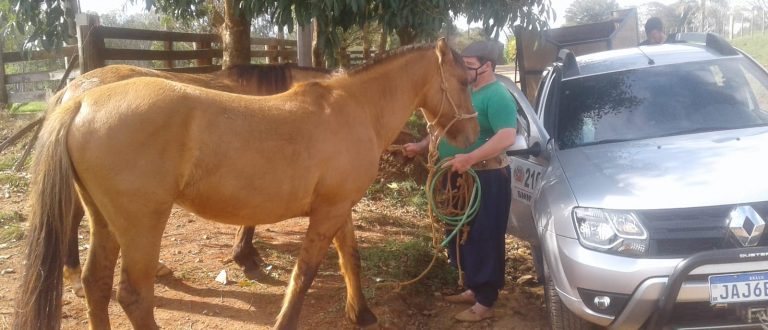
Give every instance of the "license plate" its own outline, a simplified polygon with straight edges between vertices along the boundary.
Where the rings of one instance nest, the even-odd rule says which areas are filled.
[[[716,304],[740,302],[747,302],[768,300],[768,272],[757,272],[753,273],[734,274],[724,275],[709,275],[710,297],[711,303]]]

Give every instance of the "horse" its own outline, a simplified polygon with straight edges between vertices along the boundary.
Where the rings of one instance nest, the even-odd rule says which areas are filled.
[[[64,102],[96,87],[137,77],[156,77],[211,89],[246,95],[271,95],[286,91],[294,83],[327,78],[331,72],[323,69],[300,67],[294,64],[276,64],[274,65],[237,65],[210,74],[191,74],[167,72],[126,65],[112,65],[96,69],[79,76],[52,97],[49,102],[49,109],[53,109]],[[73,214],[70,231],[64,268],[64,277],[70,284],[74,293],[80,297],[84,296],[81,280],[81,269],[78,248],[78,228],[84,215],[84,210],[80,203],[76,203]],[[238,229],[233,246],[232,259],[242,268],[247,276],[252,278],[258,273],[261,257],[252,242],[255,226],[245,226]]]
[[[296,329],[302,304],[331,242],[335,244],[346,287],[346,317],[359,327],[375,324],[378,320],[365,301],[360,278],[360,259],[353,229],[351,208],[361,199],[377,174],[379,157],[396,136],[414,109],[421,108],[432,132],[463,148],[476,141],[479,128],[468,90],[469,83],[461,57],[442,38],[433,46],[413,46],[391,53],[357,70],[325,80],[300,83],[284,93],[259,98],[215,91],[156,78],[136,78],[97,87],[59,106],[45,121],[34,162],[25,268],[16,301],[13,328],[50,329],[61,326],[62,258],[73,204],[79,196],[91,220],[90,248],[83,276],[90,329],[110,329],[108,308],[118,254],[122,257],[117,300],[135,329],[159,329],[153,314],[154,281],[162,235],[174,203],[207,219],[233,225],[272,224],[292,217],[309,216],[309,224],[274,327],[278,329]]]

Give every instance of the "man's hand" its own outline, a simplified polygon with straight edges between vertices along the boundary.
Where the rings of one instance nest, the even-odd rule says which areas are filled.
[[[471,154],[457,154],[452,158],[445,163],[442,167],[445,168],[450,167],[452,171],[460,173],[464,173],[476,162],[474,158]]]
[[[423,153],[427,149],[429,145],[429,140],[427,139],[422,140],[422,141],[414,143],[407,143],[403,145],[403,151],[406,157],[412,158],[419,154]]]

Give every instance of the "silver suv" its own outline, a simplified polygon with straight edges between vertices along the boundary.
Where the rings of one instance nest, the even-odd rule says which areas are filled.
[[[764,233],[768,214],[768,74],[758,63],[714,34],[680,37],[681,42],[602,52],[576,58],[564,50],[557,61],[544,75],[534,109],[510,79],[500,78],[520,102],[518,143],[509,152],[513,174],[513,196],[509,232],[531,242],[539,280],[545,284],[546,301],[553,329],[581,329],[599,326],[617,329],[706,328],[760,328],[768,319],[768,233]],[[694,37],[698,42],[682,41]]]

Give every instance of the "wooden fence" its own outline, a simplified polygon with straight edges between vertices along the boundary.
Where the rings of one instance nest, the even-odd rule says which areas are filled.
[[[63,59],[66,64],[77,52],[77,48],[73,46],[68,46],[62,48],[55,52],[35,51],[27,53],[17,52],[0,53],[0,83],[2,83],[2,88],[0,88],[0,104],[7,103],[25,103],[37,100],[45,100],[47,92],[46,89],[51,86],[50,81],[59,81],[64,74],[66,67],[64,67],[28,73],[20,73],[6,74],[5,64],[16,64]],[[77,65],[76,61],[73,65]]]
[[[221,39],[218,34],[204,34],[146,30],[101,26],[96,15],[79,15],[78,19],[77,46],[67,46],[53,53],[41,52],[22,53],[18,52],[2,53],[0,48],[0,104],[19,103],[34,101],[44,101],[49,90],[23,87],[46,81],[49,89],[52,81],[59,81],[67,70],[70,79],[77,75],[109,64],[124,63],[151,67],[160,70],[189,73],[205,73],[221,70],[220,61],[222,56]],[[296,41],[271,38],[251,38],[251,56],[258,62],[272,63],[295,62],[297,57]],[[71,63],[71,67],[61,67],[39,72],[12,74],[5,75],[5,64],[36,60],[49,60],[62,59],[64,64]],[[150,44],[150,49],[118,48],[111,46],[113,40],[129,40],[140,41]]]

